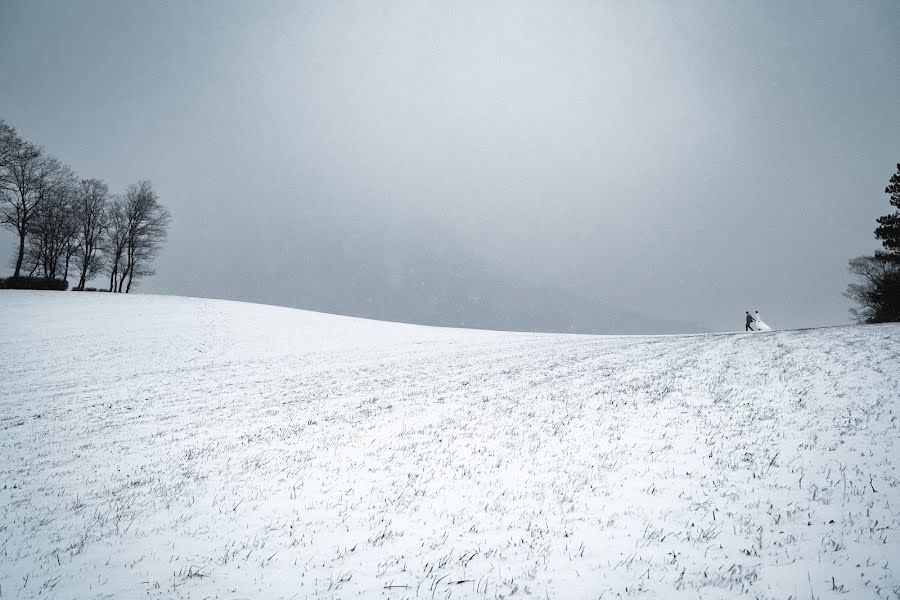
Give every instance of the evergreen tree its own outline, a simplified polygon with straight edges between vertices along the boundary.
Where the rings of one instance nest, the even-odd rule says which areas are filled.
[[[876,238],[880,239],[888,254],[890,254],[895,261],[900,261],[900,164],[897,164],[897,172],[891,178],[889,184],[885,189],[885,193],[889,194],[890,198],[890,204],[897,209],[893,214],[889,214],[878,218],[877,221],[879,225],[875,231]]]

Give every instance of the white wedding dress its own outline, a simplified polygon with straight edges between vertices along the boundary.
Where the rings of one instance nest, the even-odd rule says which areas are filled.
[[[763,321],[760,316],[758,310],[753,316],[754,320],[751,324],[751,328],[755,331],[771,331],[772,328]]]

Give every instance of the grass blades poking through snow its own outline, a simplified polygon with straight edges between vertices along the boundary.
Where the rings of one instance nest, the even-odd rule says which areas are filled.
[[[168,297],[4,292],[0,300],[0,598],[353,598],[617,598],[895,598],[900,596],[900,327],[892,325],[749,334],[671,337],[603,337],[498,333],[405,326],[240,303]]]

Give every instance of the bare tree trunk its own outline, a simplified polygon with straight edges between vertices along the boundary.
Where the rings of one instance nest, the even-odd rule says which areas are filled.
[[[94,249],[89,245],[87,245],[83,256],[81,256],[81,266],[79,270],[79,281],[76,289],[83,290],[86,284],[86,279],[89,266],[92,265]]]
[[[19,239],[18,254],[15,266],[14,277],[19,277],[24,258],[25,246],[25,232],[20,230],[19,235]]]
[[[109,292],[113,292],[114,290],[114,282],[115,284],[118,269],[118,265],[115,265],[111,271],[110,278]]]
[[[127,285],[125,289],[125,293],[129,292],[134,274],[134,264],[133,253],[130,249],[128,255],[127,267],[125,272],[123,275],[123,281],[127,279]]]

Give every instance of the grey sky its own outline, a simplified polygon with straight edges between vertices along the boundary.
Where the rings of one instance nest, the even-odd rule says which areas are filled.
[[[744,308],[758,308],[776,328],[846,323],[847,259],[874,250],[874,218],[889,209],[883,190],[900,157],[900,2],[311,2],[0,2],[0,116],[87,177],[101,177],[116,191],[139,179],[150,178],[175,220],[156,275],[138,290],[255,300],[386,318],[513,328],[637,331],[739,328]],[[8,263],[13,238],[0,234],[0,262]]]

